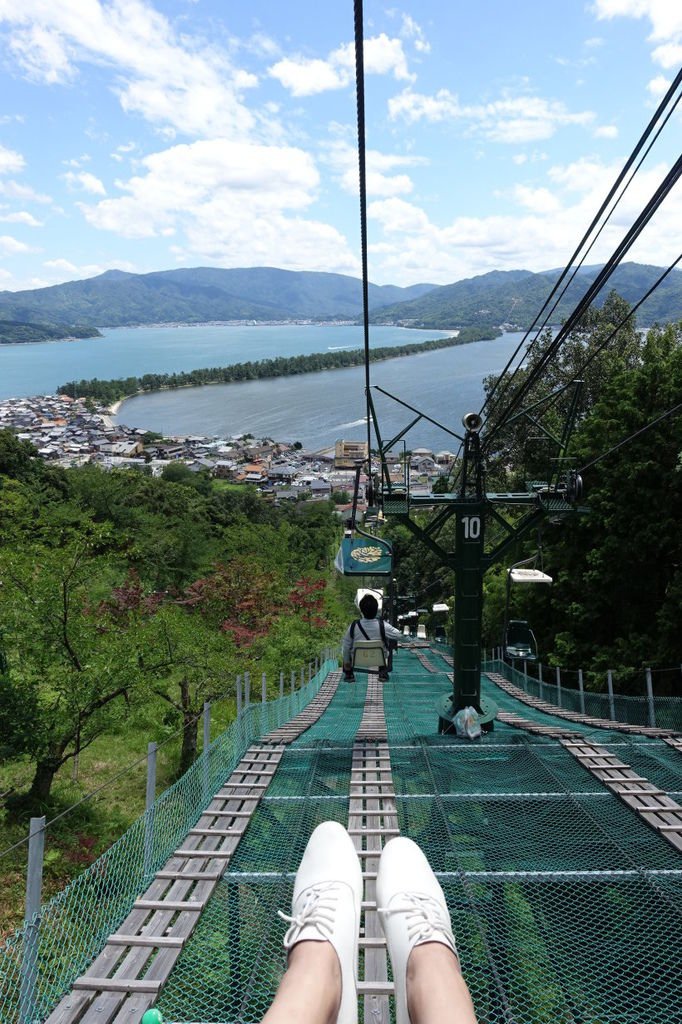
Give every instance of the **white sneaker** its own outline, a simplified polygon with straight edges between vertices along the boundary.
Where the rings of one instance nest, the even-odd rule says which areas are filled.
[[[410,1024],[406,994],[406,972],[410,953],[415,946],[430,942],[437,942],[447,946],[458,956],[448,911],[443,892],[421,849],[411,840],[405,837],[397,837],[388,842],[381,855],[376,886],[378,911],[387,942],[392,965],[395,990],[396,1024]]]
[[[341,969],[342,989],[337,1024],[357,1024],[357,985],[359,932],[362,892],[362,870],[353,842],[344,827],[335,821],[327,821],[318,826],[310,837],[295,879],[291,916],[278,914],[291,924],[284,938],[284,947],[288,950],[301,941],[329,941],[335,949]]]

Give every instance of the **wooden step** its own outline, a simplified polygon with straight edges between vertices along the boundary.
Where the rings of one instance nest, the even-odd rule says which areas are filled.
[[[82,976],[73,983],[73,989],[130,993],[157,993],[163,984],[161,980],[130,979]]]
[[[205,905],[205,901],[200,902],[196,901],[152,900],[138,899],[133,905],[133,909],[157,910],[170,911],[174,912],[178,911],[201,912]]]
[[[393,982],[385,981],[358,981],[357,990],[359,996],[374,995],[382,995],[386,996],[394,994],[394,987]]]
[[[186,849],[180,848],[172,854],[173,857],[184,858],[213,858],[228,859],[233,856],[234,851],[214,850],[202,849],[204,850]]]
[[[156,872],[155,878],[167,880],[208,881],[218,881],[222,876],[222,871],[214,872],[199,871],[195,872],[180,869],[174,870],[169,869]]]
[[[117,945],[131,946],[166,947],[182,947],[186,941],[183,937],[163,936],[157,936],[145,934],[141,935],[134,935],[118,933],[112,935],[107,939],[107,943]]]

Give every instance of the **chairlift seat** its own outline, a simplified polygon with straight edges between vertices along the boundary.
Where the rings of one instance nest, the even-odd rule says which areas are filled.
[[[417,627],[417,639],[427,640],[426,630],[426,626],[423,624],[419,624]]]
[[[409,625],[404,625],[403,628],[403,635],[408,637],[412,634],[411,633]]]
[[[343,538],[335,560],[335,567],[341,574],[349,576],[393,576],[393,564],[392,549],[390,543],[380,538],[371,536],[357,531],[354,536],[351,531],[346,531]]]
[[[432,613],[447,613],[449,610],[449,606],[445,603],[437,603],[432,606]]]
[[[382,640],[379,638],[367,640],[358,640],[354,642],[353,657],[353,668],[365,671],[372,669],[387,668],[386,652]]]
[[[515,583],[523,583],[534,584],[539,583],[550,584],[553,582],[553,578],[540,570],[529,568],[511,568],[509,571],[511,581]]]

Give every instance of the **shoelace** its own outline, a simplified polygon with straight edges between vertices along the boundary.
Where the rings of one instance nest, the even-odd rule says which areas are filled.
[[[295,915],[289,916],[278,910],[278,916],[290,924],[282,942],[286,950],[290,949],[297,941],[302,930],[307,927],[312,927],[318,929],[325,939],[331,939],[339,895],[338,887],[332,882],[315,886],[306,892],[303,905]]]
[[[395,914],[405,914],[409,940],[411,944],[431,940],[437,934],[447,939],[447,943],[454,951],[456,948],[452,935],[450,922],[437,899],[424,894],[404,892],[398,894],[398,901],[390,907],[377,909],[380,915],[389,916]]]

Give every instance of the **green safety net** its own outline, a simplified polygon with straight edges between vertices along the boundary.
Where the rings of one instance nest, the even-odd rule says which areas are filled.
[[[437,705],[450,686],[447,661],[435,651],[423,652],[437,672],[429,672],[410,651],[395,654],[395,668],[383,694],[400,828],[422,846],[445,891],[465,974],[481,1024],[671,1024],[682,1019],[682,973],[678,968],[682,941],[682,857],[578,763],[557,741],[496,722],[495,730],[474,743],[437,734]],[[326,819],[347,822],[352,745],[362,716],[367,680],[341,685],[323,717],[288,748],[224,878],[217,887],[157,1003],[167,1021],[257,1023],[267,1009],[286,965],[281,941],[286,927],[276,911],[289,911],[294,875],[312,828]],[[574,729],[605,745],[652,782],[673,794],[682,792],[682,755],[660,741],[576,725]],[[558,721],[510,697],[483,677],[483,691],[505,709],[546,725]]]
[[[162,793],[153,806],[103,855],[65,889],[41,908],[40,921],[33,921],[0,944],[0,1024],[15,1024],[17,1020],[43,1021],[75,981],[82,974],[129,913],[136,898],[149,886],[155,874],[179,846],[214,794],[222,786],[250,744],[299,714],[316,695],[329,672],[337,667],[336,659],[323,661],[319,671],[301,687],[297,678],[294,689],[274,701],[253,703],[244,709],[239,719],[220,735],[173,787]],[[31,929],[39,924],[36,966],[28,973],[35,986],[22,984]]]

